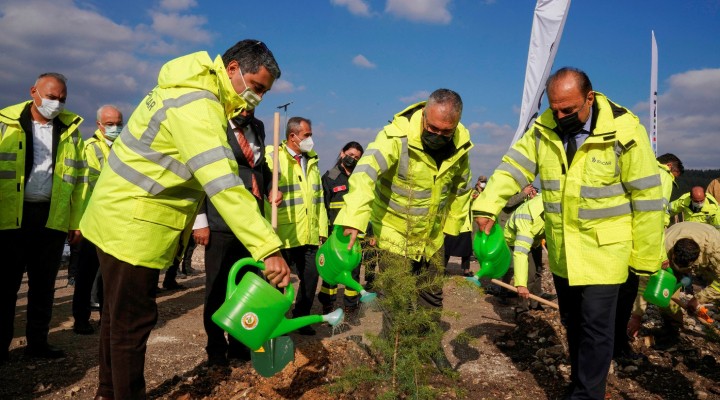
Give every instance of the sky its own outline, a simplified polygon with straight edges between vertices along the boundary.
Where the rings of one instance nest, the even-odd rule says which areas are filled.
[[[274,54],[283,73],[255,112],[265,122],[268,138],[272,139],[274,111],[288,102],[287,117],[299,115],[313,120],[314,145],[320,157],[321,174],[333,165],[342,146],[352,139],[366,146],[395,114],[441,87],[456,90],[465,104],[461,121],[469,130],[475,147],[470,151],[473,176],[490,175],[508,148],[518,123],[535,0],[287,0],[265,1],[139,0],[111,1],[87,0],[3,0],[0,4],[0,109],[30,99],[29,91],[39,73],[57,71],[68,77],[68,97],[66,108],[84,117],[83,136],[90,137],[95,129],[95,111],[101,104],[116,103],[128,118],[141,99],[155,86],[160,66],[171,59],[197,51],[207,51],[213,59],[241,39],[253,38],[264,41]],[[689,169],[720,169],[720,111],[720,0],[591,1],[575,0],[571,5],[553,69],[570,65],[587,71],[595,89],[637,114],[646,126],[649,118],[651,33],[654,29],[659,49],[658,98],[658,153],[674,152]]]

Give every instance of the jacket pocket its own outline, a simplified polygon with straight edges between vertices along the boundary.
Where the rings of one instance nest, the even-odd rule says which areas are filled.
[[[600,228],[596,229],[596,239],[599,246],[601,246],[628,241],[632,241],[632,233],[630,227],[618,226],[614,226],[612,227]]]
[[[183,230],[187,224],[187,216],[182,212],[171,207],[149,201],[141,198],[137,198],[133,216],[134,219],[148,222],[168,227],[174,230]]]

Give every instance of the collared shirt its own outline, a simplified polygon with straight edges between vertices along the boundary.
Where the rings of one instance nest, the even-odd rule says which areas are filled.
[[[249,124],[243,128],[242,133],[250,146],[253,152],[254,158],[254,162],[256,165],[259,161],[261,154],[261,148],[258,144],[256,135]],[[235,134],[236,139],[240,133],[241,135],[240,128],[235,125],[231,119],[229,122]]]
[[[307,161],[305,156],[301,153],[300,154],[301,158],[300,156],[301,165],[304,176],[306,176]],[[298,153],[295,152],[287,146],[286,147],[286,148],[289,154],[294,158]]]
[[[52,152],[53,125],[51,120],[46,124],[42,124],[34,120],[32,123],[33,147],[33,165],[25,185],[24,200],[30,202],[45,202],[50,201],[52,192],[53,165]]]
[[[573,136],[573,137],[576,142],[576,148],[579,149],[584,142],[589,136],[590,134],[593,116],[593,109],[591,105],[589,117],[582,130]],[[567,150],[567,140],[569,140],[564,137],[563,142],[565,150]]]

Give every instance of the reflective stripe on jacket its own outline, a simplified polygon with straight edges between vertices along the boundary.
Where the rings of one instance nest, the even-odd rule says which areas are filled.
[[[492,176],[486,189],[473,204],[474,215],[497,215],[509,197],[531,182],[539,173],[545,210],[547,244],[551,271],[555,274],[569,279],[571,285],[614,284],[625,282],[629,267],[642,274],[654,273],[660,266],[658,259],[658,244],[661,240],[663,201],[658,168],[644,128],[630,111],[613,103],[600,93],[595,92],[594,116],[595,122],[590,135],[577,151],[569,167],[562,141],[554,131],[556,126],[551,109],[546,110],[504,156],[501,164]]]
[[[244,103],[234,90],[219,55],[213,62],[206,52],[198,52],[171,61],[164,65],[159,73],[158,84],[140,103],[115,141],[106,166],[101,173],[81,224],[83,234],[106,253],[133,265],[159,269],[171,265],[182,237],[185,243],[189,237],[194,217],[202,200],[207,196],[238,238],[257,261],[280,249],[280,242],[270,225],[261,214],[254,196],[246,189],[238,175],[238,165],[226,139],[227,120],[244,107]]]
[[[287,150],[287,142],[285,139],[279,147],[279,171],[278,189],[283,195],[283,199],[278,208],[278,220],[277,233],[282,242],[282,248],[291,248],[306,245],[319,245],[319,238],[328,236],[328,228],[327,215],[324,205],[323,193],[318,164],[318,156],[314,151],[304,154],[307,162],[305,175],[303,174],[302,167],[290,154]],[[266,146],[266,160],[272,171],[273,163],[273,146]],[[268,203],[265,208],[266,219],[270,220],[271,214],[271,207]]]
[[[693,212],[690,208],[692,200],[690,192],[684,194],[670,204],[670,215],[674,216],[679,213],[682,213],[683,221],[694,222],[700,222],[709,224],[713,226],[717,229],[720,229],[720,208],[716,199],[711,195],[707,193],[705,202],[701,210],[697,212]]]
[[[457,236],[469,213],[470,183],[469,151],[472,147],[469,132],[459,123],[452,141],[457,150],[438,167],[436,161],[424,151],[421,140],[422,124],[422,111],[426,102],[421,102],[413,105],[395,115],[393,121],[382,130],[368,147],[350,177],[350,192],[344,196],[344,206],[336,218],[335,224],[352,227],[364,232],[370,220],[380,248],[417,260],[423,257],[429,259],[443,246],[443,232]]]
[[[531,249],[541,245],[541,239],[545,237],[545,226],[543,202],[541,196],[537,196],[524,203],[513,212],[506,223],[504,231],[505,239],[508,245],[513,251],[514,282],[515,286],[522,286],[527,287],[529,263],[528,259]]]
[[[95,131],[94,136],[85,142],[84,153],[87,160],[90,191],[93,190],[96,184],[97,180],[110,152],[110,147],[107,143],[101,131],[99,129]]]
[[[57,145],[53,173],[50,212],[46,226],[48,228],[65,232],[78,229],[88,194],[88,180],[87,165],[83,151],[83,141],[78,127],[84,119],[68,111],[62,111],[53,122],[55,131],[55,124],[60,124],[60,136]],[[32,132],[25,132],[22,126],[21,116],[30,105],[31,101],[0,109],[0,229],[15,229],[20,228],[22,221],[25,181],[26,156],[33,157],[33,153],[26,155],[27,145],[26,135],[32,135]]]

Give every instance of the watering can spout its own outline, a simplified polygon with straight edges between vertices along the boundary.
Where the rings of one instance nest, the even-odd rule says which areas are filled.
[[[273,332],[271,333],[270,338],[275,338],[309,325],[317,323],[323,322],[323,315],[309,315],[307,316],[299,317],[291,319],[283,318]]]
[[[339,308],[334,311],[330,313],[326,314],[322,316],[323,321],[328,322],[328,324],[334,327],[341,323],[344,319],[344,311]]]
[[[351,289],[354,291],[359,292],[364,291],[363,287],[356,281],[352,277],[349,271],[344,271],[337,275],[336,279],[338,283],[342,284],[346,287]]]

